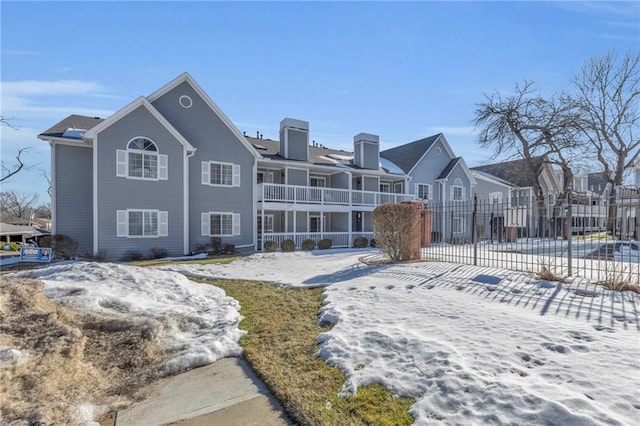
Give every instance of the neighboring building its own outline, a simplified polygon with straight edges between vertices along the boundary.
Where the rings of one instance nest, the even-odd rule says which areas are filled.
[[[1,243],[16,242],[26,245],[29,241],[33,240],[37,242],[40,238],[51,234],[44,230],[24,225],[17,225],[5,223],[0,223],[0,239]]]
[[[476,181],[462,157],[456,157],[444,135],[440,133],[432,136],[382,151],[379,156],[395,164],[411,179],[406,192],[414,195],[417,199],[426,201],[434,207],[434,219],[433,228],[435,241],[464,241],[471,238],[471,219],[467,210],[461,207],[472,200]],[[446,215],[445,212],[454,212]]]
[[[478,217],[476,221],[477,238],[482,239],[487,239],[501,241],[506,238],[506,227],[518,225],[517,222],[522,215],[518,214],[521,207],[511,205],[512,193],[516,192],[518,188],[512,183],[480,170],[471,169],[471,172],[477,183],[474,190],[477,197],[477,207]]]

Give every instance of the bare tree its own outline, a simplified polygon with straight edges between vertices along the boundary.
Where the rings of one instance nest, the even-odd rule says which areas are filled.
[[[36,206],[35,204],[38,199],[38,193],[22,193],[15,190],[8,190],[6,191],[0,192],[0,209],[2,213],[2,221],[11,220],[24,220],[29,221]]]
[[[556,165],[561,169],[563,177],[562,189],[555,203],[562,203],[573,181],[573,165],[577,162],[580,145],[577,137],[578,131],[578,116],[575,104],[569,101],[570,97],[563,95],[554,96],[547,99],[538,94],[532,82],[525,81],[523,85],[516,84],[514,94],[505,98],[498,92],[485,96],[485,101],[478,104],[476,110],[475,126],[480,127],[479,143],[481,147],[493,150],[496,157],[517,158],[525,160],[526,169],[522,172],[527,174],[532,184],[540,218],[544,217],[547,205],[538,177],[537,160],[541,157],[547,162]]]
[[[407,204],[388,204],[379,206],[374,210],[372,215],[376,244],[380,251],[388,256],[392,262],[397,262],[403,260],[414,260],[411,256],[411,249],[414,242],[420,238],[420,229],[419,220],[416,219],[416,212],[415,207]]]
[[[624,174],[640,156],[640,52],[629,52],[621,60],[614,50],[601,57],[592,58],[585,63],[580,72],[573,80],[578,92],[575,102],[578,104],[581,116],[582,132],[594,150],[598,162],[602,165],[604,178],[612,185],[612,195],[615,196],[616,187],[623,183]]]
[[[4,182],[15,175],[22,170],[27,169],[23,161],[23,155],[31,148],[25,147],[18,150],[16,157],[16,163],[11,165],[7,165],[4,161],[0,161],[0,170],[1,168],[0,182]],[[16,131],[20,129],[14,125],[11,119],[0,115],[0,124],[1,124],[10,128]]]

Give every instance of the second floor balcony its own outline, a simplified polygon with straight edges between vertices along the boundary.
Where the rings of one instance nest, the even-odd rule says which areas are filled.
[[[265,202],[307,204],[335,205],[352,206],[362,206],[373,207],[384,204],[393,204],[416,199],[413,195],[359,190],[355,189],[343,189],[320,187],[289,185],[266,183],[258,184],[258,202]]]

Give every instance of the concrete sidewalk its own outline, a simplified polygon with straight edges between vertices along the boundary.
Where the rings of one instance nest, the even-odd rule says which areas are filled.
[[[224,358],[210,365],[192,370],[182,374],[164,379],[150,385],[147,391],[148,397],[144,400],[118,412],[112,424],[116,426],[174,425],[187,426],[226,425],[290,425],[283,409],[277,400],[270,393],[263,382],[253,373],[247,363],[241,358]]]

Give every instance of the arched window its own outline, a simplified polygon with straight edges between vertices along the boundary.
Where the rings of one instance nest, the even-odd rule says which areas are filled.
[[[451,189],[451,200],[456,201],[461,201],[465,199],[464,192],[464,188],[462,180],[460,178],[456,178],[453,182]]]
[[[167,180],[167,156],[159,154],[157,145],[151,140],[145,137],[135,137],[128,142],[125,150],[117,150],[117,176],[125,177],[133,179],[156,180]]]

